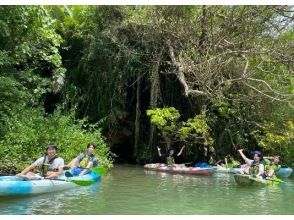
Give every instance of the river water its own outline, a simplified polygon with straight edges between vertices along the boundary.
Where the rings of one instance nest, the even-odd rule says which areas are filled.
[[[96,184],[88,187],[78,187],[63,192],[59,192],[28,197],[6,198],[0,198],[0,215],[20,214],[35,215],[41,214],[80,215],[88,214],[95,215],[125,215],[142,214],[146,215],[153,214],[163,214],[167,215],[172,214],[203,215],[229,215],[234,214],[249,215],[253,214],[288,215],[294,215],[294,178],[285,179],[286,183],[278,186],[258,187],[242,187],[237,185],[234,180],[233,175],[216,173],[211,176],[202,176],[170,174],[144,170],[142,166],[122,165],[117,165]]]

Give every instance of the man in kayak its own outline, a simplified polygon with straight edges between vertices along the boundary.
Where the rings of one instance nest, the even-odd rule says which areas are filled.
[[[72,160],[67,166],[70,167],[71,171],[71,172],[66,171],[65,175],[69,176],[73,175],[74,176],[81,176],[88,173],[92,167],[96,167],[98,164],[98,159],[94,154],[94,153],[96,146],[93,144],[88,144],[86,153],[82,153]]]
[[[173,149],[169,149],[168,151],[168,155],[164,154],[161,154],[161,149],[158,147],[157,146],[158,151],[158,155],[163,159],[164,163],[168,165],[168,166],[172,166],[175,165],[175,159],[176,155],[178,158],[182,153],[182,152],[185,147],[186,146],[183,146],[178,154],[175,154],[175,150]]]
[[[264,166],[262,162],[263,158],[263,156],[261,152],[259,151],[254,151],[254,156],[253,160],[249,159],[244,155],[243,150],[244,149],[239,149],[238,151],[245,162],[248,166],[244,168],[244,173],[247,174],[255,176],[259,178],[263,178],[264,172]]]
[[[47,145],[46,150],[46,154],[45,156],[38,159],[32,164],[24,169],[21,173],[17,174],[17,176],[24,177],[33,177],[33,176],[37,177],[41,177],[41,176],[49,179],[53,179],[57,177],[62,174],[63,171],[64,161],[61,157],[58,157],[56,153],[57,151],[57,146],[52,144],[53,145]],[[40,174],[36,174],[30,171],[36,167],[40,167]]]
[[[264,157],[264,161],[265,171],[264,175],[265,179],[267,177],[272,178],[276,176],[276,172],[278,171],[280,167],[279,163],[280,161],[280,157],[278,156],[275,156],[271,157]]]

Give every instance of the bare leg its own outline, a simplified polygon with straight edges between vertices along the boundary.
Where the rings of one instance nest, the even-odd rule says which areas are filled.
[[[70,169],[74,169],[74,168],[78,167],[79,163],[78,159],[74,158],[76,159],[74,159],[67,165],[70,166]]]

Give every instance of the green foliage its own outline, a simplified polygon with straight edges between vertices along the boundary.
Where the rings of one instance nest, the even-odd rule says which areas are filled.
[[[206,117],[204,113],[203,113],[199,115],[196,115],[193,119],[188,119],[187,122],[183,122],[181,127],[179,129],[179,135],[181,140],[185,141],[192,140],[195,142],[200,138],[200,143],[204,143],[208,145],[213,145],[214,142],[211,136],[210,137],[211,129],[209,125],[208,125],[206,121]]]
[[[113,127],[128,126],[127,130],[132,130],[136,79],[141,76],[142,84],[140,96],[143,101],[147,99],[154,83],[154,66],[160,77],[156,85],[161,94],[155,102],[160,106],[176,106],[185,109],[182,117],[174,107],[148,110],[147,114],[163,136],[187,142],[216,144],[222,152],[231,151],[234,144],[241,143],[246,148],[261,147],[270,154],[275,153],[283,154],[289,161],[293,152],[293,138],[292,127],[293,109],[286,104],[276,105],[273,100],[293,104],[294,85],[293,70],[293,7],[289,6],[0,6],[0,135],[2,144],[13,144],[12,156],[23,155],[22,149],[23,145],[35,158],[39,151],[32,150],[32,146],[43,146],[47,142],[55,142],[61,146],[61,151],[70,143],[54,132],[65,134],[68,141],[70,132],[76,145],[71,147],[73,151],[67,149],[68,157],[72,156],[88,141],[92,141],[85,130],[90,129],[90,134],[99,128],[88,126],[80,130],[85,121],[75,121],[72,115],[66,116],[56,112],[53,116],[48,116],[35,106],[42,106],[47,92],[59,92],[66,111],[77,105],[77,114],[80,118],[87,117],[92,123],[104,118],[109,118],[107,127],[110,131]],[[176,74],[181,65],[189,90],[200,90],[201,98],[196,94],[183,98],[182,91],[175,91],[183,87]],[[144,139],[139,144],[142,157],[146,156],[148,149]],[[169,45],[173,47],[176,63],[173,62]],[[141,117],[141,126],[147,124],[147,117]],[[15,142],[18,131],[23,143]],[[196,115],[204,107],[207,112]],[[47,125],[48,132],[43,129],[40,124]],[[141,105],[141,110],[145,111],[148,105]],[[169,82],[178,82],[177,88]],[[181,117],[190,118],[182,122]],[[31,112],[27,108],[34,108]],[[145,133],[140,136],[149,136]]]
[[[187,142],[198,143],[204,144],[204,143],[212,145],[214,142],[210,134],[211,130],[209,126],[206,121],[206,117],[204,112],[201,114],[197,115],[193,118],[191,118],[186,121],[179,121],[180,115],[178,111],[173,106],[168,108],[161,108],[151,109],[147,110],[147,116],[149,116],[151,120],[151,123],[157,127],[164,138],[168,137],[174,140],[180,139],[179,140],[185,143]]]
[[[12,60],[14,64],[21,65],[26,69],[35,68],[37,71],[44,70],[44,64],[51,68],[53,72],[61,66],[61,57],[59,54],[58,48],[62,40],[60,36],[55,31],[53,24],[54,20],[49,16],[48,12],[44,7],[36,6],[0,6],[0,23],[5,28],[5,32],[1,36],[0,50],[2,50],[2,54],[5,53],[10,57],[10,62],[6,62],[6,64],[10,64]]]
[[[53,143],[58,146],[58,154],[68,163],[81,152],[85,152],[87,143],[93,143],[97,145],[96,154],[98,157],[102,166],[112,167],[113,156],[109,150],[104,138],[101,134],[101,131],[97,125],[93,125],[87,124],[85,120],[74,120],[73,113],[66,115],[64,115],[58,110],[51,115],[44,117],[44,112],[40,109],[35,109],[33,110],[24,110],[21,115],[19,114],[10,119],[12,125],[9,132],[0,140],[0,149],[1,165],[0,170],[10,172],[14,170],[20,171],[26,166],[30,164],[45,153],[45,146],[48,144]]]
[[[0,125],[1,123],[0,132],[0,136],[2,136],[6,133],[9,126],[11,126],[8,122],[10,117],[15,114],[20,113],[24,107],[25,107],[27,102],[32,98],[31,94],[29,92],[23,85],[13,78],[0,76]]]
[[[158,127],[158,128],[163,136],[163,137],[172,136],[174,132],[178,129],[177,124],[177,122],[180,117],[180,115],[178,111],[173,107],[168,107],[170,108],[165,108],[159,109],[161,108],[151,109],[147,110],[147,117],[148,115],[151,119],[151,123]]]
[[[294,152],[293,148],[294,140],[294,123],[293,119],[290,119],[278,124],[273,122],[264,122],[262,125],[262,129],[253,131],[252,133],[255,137],[257,140],[259,144],[266,152],[270,152],[271,154],[278,155],[282,156],[287,164],[292,165],[294,164],[290,164],[292,160],[293,162]]]

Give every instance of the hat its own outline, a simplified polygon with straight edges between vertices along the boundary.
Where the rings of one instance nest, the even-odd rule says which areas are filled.
[[[57,146],[53,144],[50,144],[46,146],[46,150],[50,149],[51,148],[55,148],[53,149],[57,150]]]
[[[252,153],[253,155],[257,154],[260,158],[262,161],[263,159],[263,154],[259,151],[253,151]]]

